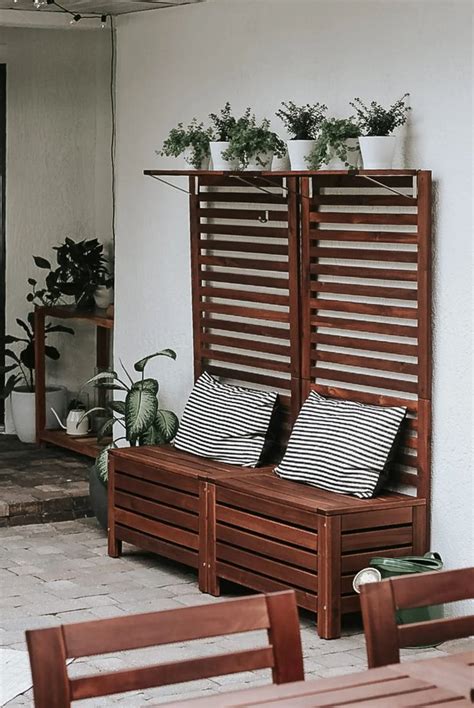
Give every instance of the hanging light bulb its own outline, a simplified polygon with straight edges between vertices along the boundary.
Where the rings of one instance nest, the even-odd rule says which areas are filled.
[[[107,15],[102,15],[101,18],[101,27],[103,30],[106,26],[107,20]]]
[[[82,19],[82,16],[79,14],[74,14],[71,20],[70,19],[70,24],[72,25],[78,22]]]
[[[39,10],[44,6],[48,4],[47,1],[48,0],[34,0],[34,5],[35,9]]]

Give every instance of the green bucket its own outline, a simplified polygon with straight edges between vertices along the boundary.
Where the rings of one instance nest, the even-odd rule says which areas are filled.
[[[441,557],[438,553],[429,552],[422,556],[408,556],[396,558],[380,557],[375,557],[371,559],[369,566],[375,568],[380,572],[382,579],[410,574],[438,571],[442,570],[443,564]],[[411,608],[398,611],[396,616],[398,624],[407,624],[432,620],[442,618],[444,614],[444,605],[431,605],[415,608]]]

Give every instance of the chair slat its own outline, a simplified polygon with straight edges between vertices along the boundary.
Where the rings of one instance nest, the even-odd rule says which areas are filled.
[[[472,568],[463,568],[441,573],[436,571],[429,573],[425,573],[420,577],[412,575],[398,578],[393,587],[395,606],[400,609],[426,606],[426,596],[420,589],[420,584],[424,587],[429,585],[430,604],[448,603],[472,598],[474,590],[474,567]]]
[[[426,622],[420,622],[399,626],[399,642],[401,647],[406,647],[415,645],[439,643],[469,636],[474,635],[474,616],[464,616],[460,617],[448,618]]]

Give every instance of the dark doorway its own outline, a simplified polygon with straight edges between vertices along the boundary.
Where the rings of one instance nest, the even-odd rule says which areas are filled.
[[[5,350],[5,324],[6,314],[5,310],[6,290],[5,286],[6,274],[5,219],[5,193],[6,171],[6,64],[0,64],[0,365],[4,365],[5,358],[4,354]],[[4,425],[5,410],[4,405],[4,401],[0,399],[0,428]],[[0,370],[0,388],[3,388],[5,375]]]

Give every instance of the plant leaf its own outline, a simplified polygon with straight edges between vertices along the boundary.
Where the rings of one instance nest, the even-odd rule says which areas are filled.
[[[112,401],[109,405],[112,410],[124,416],[126,412],[126,408],[125,401]]]
[[[33,256],[34,261],[37,267],[45,269],[51,269],[51,265],[47,259],[37,256]]]
[[[144,390],[148,391],[152,393],[156,396],[159,389],[159,385],[156,379],[148,378],[141,381],[135,382],[132,386],[132,390]]]
[[[147,388],[140,388],[134,385],[127,395],[125,403],[126,405],[125,419],[127,440],[133,444],[137,439],[141,435],[152,425],[156,415],[158,404],[155,392]]]
[[[98,476],[104,485],[107,485],[108,477],[108,452],[109,450],[117,447],[117,445],[113,442],[103,448],[97,457],[95,461],[95,469]]]
[[[179,423],[177,416],[174,412],[167,410],[160,410],[157,411],[154,423],[154,427],[158,430],[165,442],[170,442],[176,435]]]
[[[5,399],[9,396],[17,382],[21,380],[21,376],[16,374],[12,374],[8,379],[5,384],[4,388],[0,394],[0,399]]]
[[[139,372],[143,372],[144,369],[149,360],[159,356],[165,356],[171,358],[175,360],[176,358],[176,354],[173,350],[169,349],[164,349],[160,351],[146,357],[136,362],[134,366],[135,371]]]
[[[6,373],[18,367],[16,363],[11,363],[13,364],[2,366],[0,366],[0,372],[2,373]]]
[[[60,354],[59,352],[55,347],[46,345],[45,348],[45,355],[54,360],[58,360],[60,358]]]
[[[153,423],[139,438],[139,445],[163,445],[166,441],[156,427]]]
[[[57,325],[53,325],[47,326],[45,330],[47,333],[56,332],[68,333],[74,336],[75,332],[72,328],[64,326],[64,325],[59,324]]]
[[[114,418],[112,417],[106,420],[100,427],[97,432],[97,438],[100,443],[106,436],[109,432],[110,434],[113,428]]]
[[[104,372],[100,372],[86,381],[81,387],[81,392],[88,384],[96,382],[101,382],[109,379],[116,380],[117,376],[116,372],[110,372],[106,371]]]

